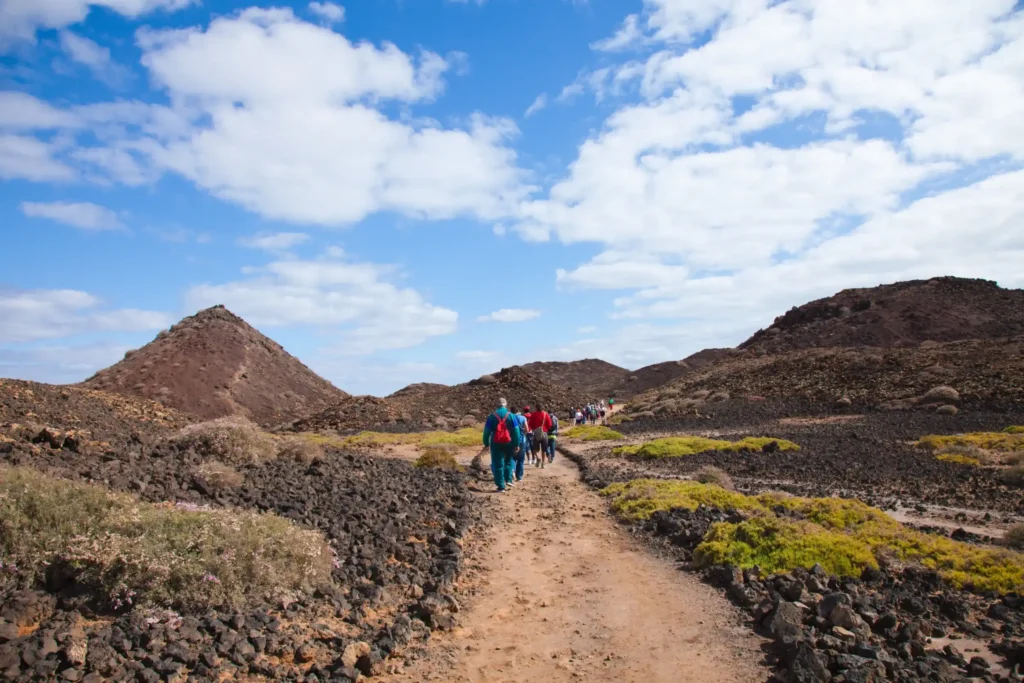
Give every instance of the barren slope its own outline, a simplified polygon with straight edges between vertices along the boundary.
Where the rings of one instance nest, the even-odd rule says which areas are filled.
[[[603,396],[630,374],[628,370],[599,359],[584,359],[571,362],[535,362],[521,366],[523,370],[546,382],[568,390],[574,390]]]
[[[612,389],[613,395],[617,397],[630,397],[667,384],[679,378],[719,360],[733,356],[737,353],[735,349],[723,348],[713,348],[703,350],[689,356],[682,360],[664,362],[643,367],[626,375]]]
[[[915,280],[869,288],[844,290],[831,297],[820,299],[792,309],[776,319],[768,329],[758,331],[739,348],[765,350],[771,352],[818,347],[838,347],[861,346],[891,347],[915,345],[925,341],[947,342],[968,339],[993,339],[1024,334],[1024,290],[1002,289],[995,283],[987,280],[941,277],[928,280]]]
[[[261,424],[278,424],[322,409],[348,395],[316,374],[274,342],[223,307],[216,306],[184,319],[143,347],[130,353],[121,361],[86,380],[84,387],[155,400],[195,416],[208,419],[228,415],[243,415]]]

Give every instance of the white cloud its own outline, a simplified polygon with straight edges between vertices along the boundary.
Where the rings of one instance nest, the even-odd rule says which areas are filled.
[[[78,175],[72,168],[55,158],[60,150],[60,146],[33,137],[13,135],[0,134],[0,179],[23,179],[38,182],[57,182],[74,180]]]
[[[548,105],[548,98],[547,94],[543,93],[538,95],[524,113],[524,117],[528,118],[542,110]]]
[[[103,309],[98,297],[76,290],[0,290],[0,319],[4,319],[4,324],[0,329],[0,343],[16,343],[73,336],[77,334],[107,331],[141,331],[156,330],[169,326],[172,322],[167,314],[135,309]]]
[[[120,360],[132,347],[123,344],[111,343],[96,343],[79,345],[48,345],[24,347],[0,347],[0,376],[21,379],[59,384],[80,382],[99,370]]]
[[[272,252],[279,251],[286,251],[294,247],[304,243],[309,240],[309,235],[304,233],[290,232],[282,232],[271,234],[263,234],[240,239],[238,244],[248,247]]]
[[[342,6],[332,2],[310,2],[308,7],[311,12],[326,22],[332,24],[340,23],[345,19],[345,10]]]
[[[98,79],[112,85],[118,85],[126,80],[130,76],[130,72],[122,66],[112,61],[109,49],[101,46],[90,39],[78,35],[68,30],[60,31],[60,39],[62,48],[69,58],[88,67]]]
[[[491,321],[508,323],[523,322],[539,317],[542,313],[536,310],[522,309],[502,309],[487,315],[479,316],[477,320],[483,322]]]
[[[513,123],[473,114],[462,128],[444,128],[436,124],[392,120],[372,105],[385,100],[412,102],[429,100],[442,93],[448,62],[436,54],[424,52],[414,59],[393,45],[352,44],[342,35],[295,18],[289,10],[249,10],[230,18],[215,19],[207,29],[142,33],[143,62],[174,100],[195,103],[208,123],[196,123],[188,133],[147,149],[158,166],[178,172],[214,194],[269,218],[327,225],[346,225],[379,210],[392,210],[416,217],[443,218],[466,215],[492,219],[508,212],[523,195],[522,176],[506,140],[517,132]]]
[[[245,269],[251,278],[218,285],[200,285],[191,288],[187,294],[188,307],[196,309],[221,303],[256,325],[279,326],[299,325],[339,329],[338,352],[364,354],[384,349],[409,348],[432,338],[455,332],[458,318],[457,312],[428,303],[416,290],[397,286],[388,279],[396,275],[393,267],[347,260],[340,249],[332,248],[321,258],[314,260],[278,260],[261,267]]]
[[[56,108],[30,95],[14,91],[0,92],[0,129],[13,130],[40,130],[76,127],[79,123],[79,119],[71,113]]]
[[[125,229],[116,212],[104,207],[88,202],[53,202],[49,203],[29,202],[22,202],[20,208],[23,214],[28,217],[49,219],[67,225],[89,231],[123,230]]]
[[[627,16],[622,25],[614,35],[610,37],[596,42],[591,45],[592,48],[599,51],[612,52],[622,50],[632,46],[640,40],[643,36],[643,32],[640,26],[639,17],[635,13]]]
[[[62,28],[83,21],[92,7],[103,7],[132,18],[158,10],[174,11],[191,5],[194,0],[0,0],[0,47],[14,39],[32,39],[37,28]]]

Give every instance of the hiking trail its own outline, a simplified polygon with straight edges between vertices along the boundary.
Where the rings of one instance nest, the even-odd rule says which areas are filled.
[[[417,681],[490,682],[567,681],[721,682],[740,683],[766,680],[767,669],[762,666],[761,640],[744,624],[738,610],[714,589],[640,547],[609,515],[606,502],[580,482],[576,466],[561,455],[543,470],[528,465],[525,480],[506,494],[493,494],[481,486],[482,495],[494,495],[494,519],[483,537],[472,540],[467,572],[462,580],[466,595],[457,630],[449,634],[435,634],[421,658],[385,680],[401,683]]]

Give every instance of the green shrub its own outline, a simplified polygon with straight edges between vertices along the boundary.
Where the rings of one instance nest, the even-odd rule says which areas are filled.
[[[613,452],[619,455],[636,455],[646,458],[659,458],[682,457],[710,451],[761,451],[764,446],[772,442],[778,443],[778,450],[799,450],[799,446],[790,441],[768,437],[748,437],[736,442],[695,436],[681,436],[656,439],[640,445],[617,447]]]
[[[430,468],[461,471],[464,469],[457,461],[451,451],[442,447],[431,446],[424,449],[422,453],[415,462],[414,466],[421,468]]]
[[[841,576],[859,576],[865,567],[878,567],[877,561],[870,548],[864,543],[843,533],[829,531],[810,522],[790,521],[772,517],[759,516],[737,524],[722,523],[714,525],[695,552],[695,560],[699,566],[726,564],[746,568],[757,566],[767,573],[777,573],[799,568],[808,568],[820,563],[827,572]]]
[[[703,484],[712,484],[729,491],[734,490],[734,484],[729,474],[725,471],[719,468],[712,466],[703,466],[696,471],[693,476],[694,480]]]
[[[59,573],[86,590],[101,608],[122,609],[130,605],[149,605],[201,612],[217,606],[236,608],[327,587],[331,584],[332,555],[321,533],[303,529],[276,515],[226,509],[210,509],[188,504],[147,504],[125,494],[113,494],[98,486],[52,479],[32,469],[0,467],[0,558],[5,568],[17,567],[17,573],[5,572],[0,579],[27,587],[42,585],[46,571]]]
[[[201,464],[196,470],[196,474],[211,486],[217,489],[230,489],[240,487],[244,481],[244,476],[232,467],[223,463],[213,461]]]
[[[560,435],[566,438],[577,439],[584,441],[625,440],[624,435],[603,425],[579,425],[570,428]]]
[[[1010,426],[1004,429],[1004,433],[1015,434],[1024,434],[1024,426]]]
[[[271,460],[277,456],[277,448],[274,438],[243,417],[231,416],[187,426],[170,438],[171,442],[182,448],[192,448],[202,457],[232,465],[254,464]]]
[[[949,462],[962,465],[973,466],[978,466],[982,463],[978,458],[958,453],[941,453],[936,455],[936,459],[940,461]]]
[[[697,550],[700,563],[729,563],[746,569],[756,565],[769,572],[786,571],[800,567],[808,568],[817,563],[836,574],[855,575],[865,567],[877,566],[877,557],[890,556],[933,569],[954,586],[981,591],[993,590],[1003,593],[1024,590],[1024,554],[1005,550],[980,547],[910,529],[877,509],[856,500],[833,498],[803,498],[775,493],[748,496],[711,485],[679,480],[635,480],[606,487],[601,493],[612,498],[612,509],[622,518],[636,522],[648,518],[655,512],[678,508],[694,510],[700,505],[745,511],[751,518],[737,524],[715,524]]]
[[[979,432],[954,435],[930,435],[922,437],[916,442],[917,446],[934,451],[939,451],[957,446],[970,446],[989,451],[1009,452],[1024,450],[1024,433],[1010,433],[1005,432]]]

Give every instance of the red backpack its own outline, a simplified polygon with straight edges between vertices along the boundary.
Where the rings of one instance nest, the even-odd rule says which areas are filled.
[[[512,439],[511,434],[507,426],[507,416],[503,419],[494,412],[497,422],[491,441],[496,444],[502,445],[511,443]]]

